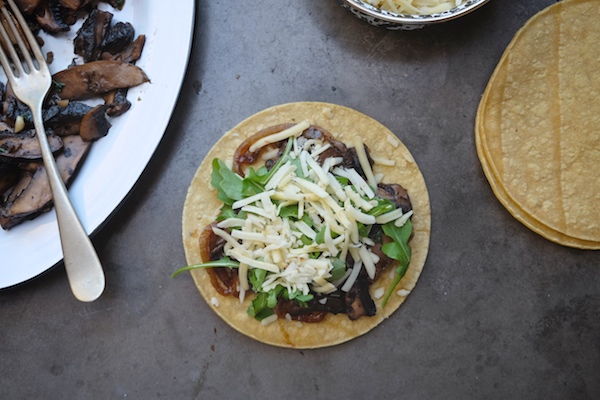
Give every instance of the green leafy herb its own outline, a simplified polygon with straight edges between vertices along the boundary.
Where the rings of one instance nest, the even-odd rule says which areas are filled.
[[[267,307],[271,308],[272,309],[276,307],[278,300],[278,298],[284,287],[280,285],[277,285],[277,286],[268,292],[267,301]]]
[[[313,242],[314,241],[305,235],[301,235],[303,236],[300,236],[300,240],[304,246],[310,246]]]
[[[64,88],[65,84],[52,80],[52,84],[54,87],[56,91],[60,92]]]
[[[224,162],[217,158],[212,161],[211,185],[218,190],[217,198],[226,204],[230,205],[234,203],[234,202],[243,198],[242,191],[243,187],[242,178],[227,167]]]
[[[300,220],[304,222],[310,227],[312,228],[314,224],[310,217],[306,214],[303,214],[302,218]]]
[[[326,228],[324,225],[319,231],[316,236],[314,242],[318,244],[323,244],[325,241],[325,232]]]
[[[178,275],[183,272],[188,271],[195,269],[209,268],[218,267],[238,268],[239,266],[239,262],[232,260],[228,257],[221,258],[223,259],[208,262],[199,264],[190,265],[179,269],[174,272],[171,277],[174,277]]]
[[[394,205],[390,200],[386,199],[378,198],[376,196],[375,200],[376,199],[378,204],[366,213],[368,214],[376,217],[387,213],[395,210],[395,206]]]
[[[247,311],[250,316],[260,321],[274,314],[274,310],[267,305],[268,301],[268,292],[260,292],[251,302],[249,306]]]
[[[411,249],[408,243],[412,233],[412,224],[409,219],[402,227],[396,227],[393,221],[392,222],[382,225],[383,230],[386,235],[392,239],[393,241],[382,246],[382,251],[389,257],[398,261],[399,261],[399,265],[396,269],[394,280],[384,298],[382,305],[384,307],[395,288],[404,276],[408,268],[411,257]]]
[[[368,237],[371,231],[373,225],[366,225],[362,223],[358,222],[357,221],[358,232],[360,237]]]
[[[284,218],[296,220],[298,219],[298,205],[295,204],[293,205],[286,206],[281,208],[279,212],[279,217]]]
[[[221,209],[219,214],[216,219],[216,221],[222,221],[230,218],[245,219],[246,219],[247,214],[245,211],[239,210],[237,212],[233,210],[231,205],[227,204],[224,204]]]
[[[291,165],[296,167],[295,173],[299,178],[306,179],[306,178],[303,171],[300,160],[299,158],[293,158],[295,159],[290,159],[289,161]]]
[[[309,293],[305,295],[300,291],[298,290],[291,292],[287,292],[289,291],[285,290],[282,295],[285,299],[295,301],[299,306],[303,307],[307,307],[306,303],[314,298],[314,294]]]
[[[248,277],[252,286],[253,290],[257,292],[261,290],[262,289],[262,285],[266,277],[267,271],[262,269],[256,268],[252,268],[254,269],[250,269],[248,273]]]
[[[331,277],[329,280],[334,282],[342,278],[344,275],[346,271],[346,263],[342,260],[338,258],[334,258],[333,260],[332,258],[332,265],[333,267],[331,271],[330,270]]]
[[[348,178],[339,176],[336,176],[336,180],[343,186],[349,186],[349,182],[350,182]]]

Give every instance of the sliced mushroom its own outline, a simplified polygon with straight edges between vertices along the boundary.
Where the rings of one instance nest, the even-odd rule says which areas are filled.
[[[108,107],[106,112],[108,116],[115,117],[121,115],[130,109],[131,105],[127,98],[128,89],[118,89],[113,91],[108,92],[103,96],[105,103]]]
[[[31,120],[31,114],[29,108],[21,102],[13,95],[9,84],[2,108],[3,119],[13,127],[18,116],[22,116],[26,119]]]
[[[99,105],[95,107],[83,117],[80,127],[80,132],[81,138],[85,141],[93,141],[107,135],[111,125],[108,121],[106,115],[106,110],[111,106],[103,105]]]
[[[146,38],[145,35],[140,35],[126,47],[118,53],[114,55],[107,52],[103,53],[102,58],[105,59],[112,59],[125,62],[131,63],[135,63],[141,56],[143,48],[144,47]]]
[[[36,10],[36,19],[41,29],[51,34],[56,34],[60,32],[65,32],[69,30],[69,24],[66,23],[64,19],[64,12],[58,0],[42,0]]]
[[[79,101],[69,101],[66,106],[57,105],[53,105],[44,110],[43,118],[45,125],[53,128],[57,128],[67,123],[74,122],[80,122],[82,119],[92,108],[91,106]]]
[[[0,158],[6,158],[26,160],[40,159],[42,155],[40,145],[35,130],[32,129],[19,134],[0,132]],[[61,149],[63,145],[61,138],[54,134],[51,130],[47,130],[46,132],[51,150],[55,152]]]
[[[113,54],[118,54],[130,45],[133,40],[135,35],[135,31],[132,25],[127,22],[116,22],[107,32],[103,40],[102,45],[103,51]]]
[[[347,307],[347,315],[350,320],[355,320],[363,316],[374,316],[376,313],[376,307],[369,293],[369,284],[366,275],[363,270],[350,290],[346,293],[345,300]]]
[[[16,3],[20,10],[25,14],[32,14],[38,7],[42,2],[42,0],[15,0]]]
[[[109,12],[94,9],[83,23],[74,40],[74,49],[75,53],[83,57],[85,62],[98,60],[102,51],[102,45],[108,32],[111,30],[111,23],[113,15]]]
[[[380,197],[389,200],[394,204],[396,208],[401,208],[404,213],[406,213],[412,210],[412,205],[408,193],[401,185],[397,184],[387,184],[379,183],[377,189],[376,194]]]
[[[60,4],[64,7],[69,9],[73,11],[77,11],[79,10],[91,2],[90,0],[60,0]]]
[[[133,87],[149,81],[149,79],[146,75],[139,67],[125,62],[100,60],[87,63],[82,65],[78,65],[56,73],[53,78],[56,84],[54,90],[62,99],[76,100],[94,97],[115,89]]]
[[[54,127],[53,131],[56,135],[61,137],[75,135],[79,135],[80,131],[81,120],[75,120],[73,121],[68,121],[60,124]]]
[[[31,162],[22,172],[21,179],[5,203],[0,211],[0,224],[3,229],[9,229],[26,220],[34,218],[41,213],[48,211],[52,206],[52,197],[45,169],[42,162]],[[89,149],[91,144],[82,140],[78,135],[63,138],[64,146],[63,152],[55,159],[64,183],[68,186],[71,182]]]
[[[125,0],[100,0],[103,2],[108,4],[117,9],[121,10],[123,7],[125,3]]]
[[[18,182],[19,174],[19,170],[17,166],[11,163],[2,163],[0,160],[0,204],[4,203],[4,194]]]

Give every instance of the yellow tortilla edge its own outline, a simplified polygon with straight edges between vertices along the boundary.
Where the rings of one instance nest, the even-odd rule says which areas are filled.
[[[495,85],[502,86],[502,84],[497,82],[507,66],[509,55],[514,44],[528,27],[532,20],[561,7],[566,3],[585,2],[589,0],[568,0],[551,5],[530,18],[523,27],[519,29],[505,50],[491,76],[479,104],[476,117],[475,128],[476,150],[485,175],[496,197],[512,216],[532,231],[551,241],[564,246],[589,250],[595,250],[600,249],[600,242],[574,237],[550,227],[533,214],[529,212],[511,195],[502,182],[500,175],[486,144],[486,137],[484,133],[484,117],[488,99]]]

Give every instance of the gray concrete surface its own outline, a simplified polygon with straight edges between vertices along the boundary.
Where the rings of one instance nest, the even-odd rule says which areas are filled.
[[[198,2],[195,35],[189,68],[175,112],[161,144],[132,193],[93,239],[106,268],[107,290],[96,303],[78,303],[70,294],[62,264],[27,284],[0,292],[0,398],[7,399],[376,399],[600,399],[600,253],[562,247],[541,238],[513,219],[495,198],[483,174],[475,150],[473,128],[477,105],[487,82],[506,45],[527,19],[555,0],[494,0],[473,14],[451,23],[412,32],[393,32],[373,27],[353,17],[333,0],[260,1],[242,4],[218,0]],[[208,308],[187,275],[173,280],[168,275],[185,262],[181,241],[181,214],[187,188],[204,155],[221,134],[251,114],[275,104],[304,100],[326,101],[352,107],[381,121],[403,140],[419,163],[428,185],[432,210],[432,233],[429,257],[417,286],[399,312],[366,335],[345,344],[318,350],[290,350],[263,345],[232,330]]]

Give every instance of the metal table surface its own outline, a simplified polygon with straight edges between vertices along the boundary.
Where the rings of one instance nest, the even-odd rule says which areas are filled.
[[[526,20],[555,0],[494,0],[472,14],[451,22],[415,31],[388,31],[358,20],[332,0],[259,1],[233,10],[227,1],[198,1],[194,39],[189,67],[177,105],[162,142],[134,189],[93,239],[106,271],[107,289],[99,300],[82,304],[71,295],[62,264],[27,283],[0,292],[0,397],[7,399],[105,399],[112,398],[235,399],[262,398],[317,399],[345,398],[460,399],[600,399],[600,253],[559,246],[535,234],[513,218],[494,196],[481,169],[474,145],[474,121],[481,94],[506,45]],[[245,118],[271,105],[304,100],[330,102],[352,107],[382,122],[400,137],[413,154],[426,179],[431,200],[432,232],[429,256],[417,286],[399,311],[369,333],[342,345],[316,350],[282,349],[259,343],[234,331],[209,309],[188,275],[170,279],[170,274],[185,263],[181,237],[181,215],[186,192],[195,171],[210,147],[226,131]]]

